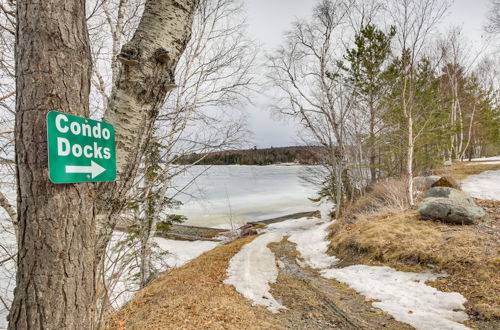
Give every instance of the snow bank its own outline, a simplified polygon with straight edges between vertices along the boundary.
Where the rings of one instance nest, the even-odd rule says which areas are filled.
[[[486,171],[476,175],[472,175],[461,181],[462,190],[470,194],[472,197],[489,200],[500,200],[500,170],[493,171]]]
[[[167,264],[169,268],[176,268],[181,266],[196,258],[202,254],[214,248],[221,243],[217,242],[209,241],[190,241],[172,240],[160,238],[155,238],[155,241],[158,245],[161,250],[168,252],[163,261]]]
[[[435,275],[428,273],[400,272],[388,267],[356,265],[338,269],[330,269],[322,271],[322,275],[326,278],[335,279],[340,282],[347,284],[355,290],[365,296],[379,301],[373,302],[373,306],[381,309],[392,315],[396,320],[409,324],[418,329],[469,329],[456,321],[462,322],[468,319],[467,314],[463,312],[466,299],[458,293],[445,293],[427,285],[423,282],[434,280],[443,275]]]

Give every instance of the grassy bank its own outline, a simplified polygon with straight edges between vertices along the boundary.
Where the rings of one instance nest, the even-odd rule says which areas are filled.
[[[500,315],[500,280],[498,276],[500,269],[500,234],[498,227],[500,216],[500,202],[476,200],[488,212],[488,217],[475,225],[465,226],[449,225],[435,221],[421,220],[418,212],[404,206],[404,190],[398,193],[398,185],[395,181],[388,185],[375,187],[374,191],[349,207],[344,217],[332,225],[330,237],[330,253],[342,259],[342,265],[361,263],[376,265],[388,265],[400,270],[424,271],[429,270],[434,272],[447,273],[449,277],[436,280],[431,285],[443,291],[459,292],[468,299],[468,312],[471,318],[469,325],[482,328],[494,328],[499,325]],[[459,164],[438,170],[436,174],[450,176],[455,179],[460,180],[470,175],[489,170],[500,170],[500,165],[472,165]]]
[[[182,267],[173,270],[160,276],[147,287],[136,294],[130,302],[110,318],[106,329],[195,329],[216,328],[249,329],[266,328],[271,329],[280,328],[275,316],[262,307],[252,307],[250,301],[245,299],[230,286],[222,284],[226,274],[228,263],[232,256],[240,250],[243,245],[251,241],[255,236],[238,240],[229,244],[220,246],[206,253]]]

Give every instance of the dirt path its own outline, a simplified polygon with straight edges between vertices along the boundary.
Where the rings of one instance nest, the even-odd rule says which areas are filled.
[[[277,257],[279,268],[279,275],[276,283],[272,285],[271,294],[284,305],[289,308],[276,316],[287,328],[300,329],[322,329],[329,328],[352,329],[378,329],[382,328],[397,329],[412,329],[412,327],[396,321],[388,314],[371,306],[371,302],[339,282],[322,278],[316,271],[306,267],[301,267],[296,260],[300,256],[295,248],[295,244],[290,242],[285,238],[281,242],[271,244],[270,248]]]
[[[128,304],[108,320],[107,329],[261,329],[372,329],[376,328],[405,329],[412,328],[396,321],[382,311],[372,307],[371,303],[346,286],[335,281],[322,279],[314,270],[300,267],[296,262],[298,254],[293,244],[285,240],[270,245],[280,265],[278,281],[272,287],[272,293],[287,309],[275,315],[261,306],[252,306],[252,302],[244,298],[230,286],[223,284],[229,261],[245,244],[253,240],[255,236],[241,239],[208,252],[184,266],[162,275],[146,288],[136,294]]]

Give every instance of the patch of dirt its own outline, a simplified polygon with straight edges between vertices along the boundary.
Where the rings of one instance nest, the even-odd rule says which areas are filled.
[[[285,238],[281,242],[268,245],[277,257],[279,268],[279,275],[276,283],[272,285],[271,293],[275,298],[288,308],[276,315],[287,328],[300,329],[329,329],[333,328],[346,329],[378,329],[382,328],[397,329],[414,329],[407,325],[396,321],[389,315],[379,309],[372,307],[371,301],[358,294],[347,286],[336,281],[324,279],[314,270],[307,267],[303,268],[298,263],[299,254],[295,249],[295,244],[290,242]]]

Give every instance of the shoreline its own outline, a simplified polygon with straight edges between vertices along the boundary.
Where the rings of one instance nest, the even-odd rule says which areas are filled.
[[[214,238],[224,232],[228,232],[231,230],[209,227],[197,226],[178,224],[172,224],[169,230],[165,232],[157,231],[155,236],[160,238],[189,241],[221,241]],[[318,210],[314,211],[309,211],[293,213],[288,215],[262,220],[250,221],[246,223],[253,226],[264,225],[281,222],[287,220],[313,216],[318,214]],[[114,230],[122,232],[131,232],[130,227],[117,226]]]

